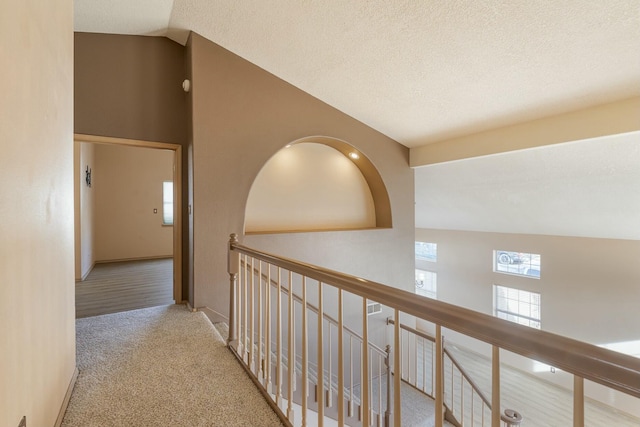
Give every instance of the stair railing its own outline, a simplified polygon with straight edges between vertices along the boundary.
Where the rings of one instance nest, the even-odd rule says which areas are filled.
[[[270,338],[270,331],[254,321],[263,317],[262,287],[255,293],[254,274],[243,276],[241,269],[241,256],[252,265],[257,259],[261,270],[263,262],[267,267],[267,275],[272,275],[272,266],[279,285],[283,276],[291,283],[294,274],[301,280],[302,307],[306,307],[310,291],[320,313],[324,312],[324,288],[331,289],[336,294],[337,327],[337,426],[351,425],[372,426],[374,419],[371,415],[372,365],[369,351],[361,351],[360,371],[367,374],[360,377],[360,416],[356,424],[347,419],[345,400],[345,372],[344,305],[345,297],[349,295],[349,312],[360,311],[363,344],[368,343],[370,334],[367,312],[367,300],[383,303],[393,311],[393,348],[397,350],[393,362],[393,372],[401,372],[400,363],[402,358],[400,314],[404,313],[435,324],[435,351],[436,369],[434,393],[437,408],[444,407],[444,348],[442,340],[442,327],[452,330],[492,345],[491,427],[500,427],[500,350],[504,349],[561,369],[574,375],[573,427],[584,427],[584,378],[636,398],[640,398],[640,360],[620,353],[536,329],[530,328],[440,301],[416,297],[413,293],[309,264],[278,256],[241,245],[234,233],[229,242],[228,270],[230,278],[229,346],[286,425],[305,427],[309,425],[325,426],[324,397],[319,398],[317,412],[310,411],[307,399],[303,397],[301,408],[292,407],[294,372],[293,342],[296,334],[291,332],[294,314],[293,291],[283,303],[281,296],[276,298],[275,307],[277,320],[276,341],[280,343],[286,338],[288,355],[287,374],[281,384],[288,384],[288,395],[277,405],[269,384],[256,380],[260,373],[252,344],[246,352],[246,337],[262,336],[263,332]],[[306,310],[301,310],[300,321],[302,364],[302,396],[308,396],[310,324]],[[401,375],[393,375],[391,420],[394,427],[401,427]],[[314,343],[317,350],[317,372],[324,372],[324,322],[317,322]],[[444,414],[436,410],[435,427],[443,427]],[[325,391],[324,381],[318,381],[318,396],[323,396]],[[266,304],[265,309],[270,319],[271,304]],[[286,312],[287,322],[282,321],[282,314]],[[360,300],[355,307],[352,296]],[[287,324],[287,333],[283,334],[283,324]]]
[[[484,427],[490,425],[491,403],[484,393],[443,342],[443,363],[445,419],[455,425]],[[435,338],[427,333],[401,323],[401,351],[404,356],[401,360],[401,376],[402,380],[431,398],[435,398],[434,388],[435,370]],[[519,412],[507,408],[501,416],[504,427],[512,427],[519,426],[523,420]],[[386,323],[393,326],[394,320],[389,318]]]
[[[273,394],[278,403],[282,398],[282,383],[279,368],[287,365],[287,357],[278,352],[274,354],[269,348],[281,349],[282,342],[267,342],[266,333],[264,339],[260,335],[251,337],[247,334],[239,348],[239,352],[244,351],[243,359],[249,359],[249,348],[253,342],[255,352],[255,343],[260,343],[259,366],[266,366],[260,370],[260,381],[268,386],[268,391]],[[389,375],[390,348],[383,349],[373,343],[368,342],[369,356],[376,368],[371,373],[369,381],[377,386],[375,402],[372,402],[371,417],[380,418],[377,424],[382,424],[381,420],[384,415],[388,419],[390,412],[390,399],[383,399],[382,378]],[[268,304],[273,308],[273,301],[266,303],[271,299],[278,299],[277,294],[288,300],[292,281],[282,277],[272,278],[268,270],[263,271],[260,261],[257,267],[241,256],[240,261],[240,276],[249,281],[252,275],[258,278],[259,288],[265,294],[265,308]],[[326,407],[331,408],[338,389],[334,352],[338,325],[338,321],[324,311],[322,317],[325,324],[323,331],[326,335],[326,350],[324,355],[326,368],[322,374],[325,392],[324,401]],[[361,336],[348,326],[343,325],[343,331],[348,344],[346,355],[347,374],[351,378],[345,392],[347,396],[347,417],[353,417],[360,404],[360,396],[355,392],[360,384],[353,381],[355,349],[362,349],[363,341]],[[316,364],[309,360],[309,378],[314,387],[314,403],[319,402],[318,389],[319,374]],[[295,338],[294,334],[293,355],[294,362],[293,369],[294,375],[300,376],[302,370],[300,351],[296,351]],[[264,331],[269,331],[275,326],[273,317],[264,308]],[[293,291],[293,311],[298,312],[297,307],[302,307],[303,298]],[[320,311],[317,307],[307,301],[306,308],[312,314],[318,316]],[[275,378],[275,391],[271,390],[272,383],[270,375],[273,369]],[[292,326],[296,327],[296,316],[292,320]],[[274,365],[272,370],[269,366],[270,362]],[[299,399],[294,395],[294,402]],[[296,392],[295,381],[293,391]],[[246,311],[242,306],[239,310]]]

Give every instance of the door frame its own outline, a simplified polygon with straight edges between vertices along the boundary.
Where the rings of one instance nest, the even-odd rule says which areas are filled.
[[[173,194],[174,200],[173,208],[174,212],[173,231],[173,296],[176,304],[180,304],[184,302],[182,297],[182,270],[183,266],[182,257],[182,147],[180,144],[149,141],[74,133],[74,143],[86,142],[87,143],[117,145],[156,149],[170,150],[174,151],[174,159],[173,176],[174,190]],[[74,167],[74,175],[80,173],[77,167]],[[79,178],[76,176],[76,182]]]

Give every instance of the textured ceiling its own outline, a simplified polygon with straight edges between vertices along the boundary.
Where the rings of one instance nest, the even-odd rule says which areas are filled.
[[[148,35],[165,35],[168,27],[174,0],[74,0],[74,29],[78,32]]]
[[[184,44],[189,30],[193,30],[409,147],[640,95],[640,2],[634,0],[586,1],[582,0],[548,1],[517,0],[432,1],[256,0],[75,0],[75,25],[77,31],[138,34],[165,34]]]
[[[411,148],[421,145],[640,95],[640,0],[587,1],[473,0],[388,0],[384,1],[304,0],[75,0],[75,31],[127,34],[165,35],[183,44],[192,30]],[[416,169],[416,226],[423,227],[560,235],[640,239],[640,134],[554,146]]]
[[[626,134],[550,146],[424,167],[416,169],[416,227],[512,233],[557,235],[587,237],[640,240],[640,131]]]

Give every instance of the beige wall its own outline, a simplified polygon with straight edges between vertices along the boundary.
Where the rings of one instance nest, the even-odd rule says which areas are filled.
[[[226,268],[226,244],[231,232],[242,233],[246,201],[253,181],[266,161],[288,143],[305,137],[318,135],[336,138],[348,142],[367,156],[378,169],[389,193],[393,217],[393,228],[339,232],[303,233],[247,236],[241,239],[248,245],[410,290],[413,282],[413,239],[414,233],[413,172],[408,166],[408,149],[368,127],[196,34],[192,34],[187,46],[193,87],[190,97],[192,101],[194,194],[193,199],[195,304],[226,316],[229,296]]]
[[[83,33],[74,33],[74,84],[74,128],[76,133],[179,144],[185,146],[182,157],[182,194],[188,194],[187,185],[190,179],[186,146],[189,130],[187,96],[181,86],[186,75],[184,46],[162,37]],[[183,260],[189,260],[187,197],[182,208]],[[189,268],[182,268],[183,296],[188,298]]]
[[[640,130],[640,96],[624,100],[572,112],[549,117],[479,133],[443,141],[439,141],[411,149],[410,162],[412,167],[427,165],[536,147],[632,132]]]
[[[0,52],[4,65],[0,82],[0,143],[2,151],[0,158],[0,346],[0,425],[14,427],[26,414],[28,426],[47,427],[55,424],[75,368],[74,244],[73,121],[73,4],[71,0],[48,2],[22,0],[5,2],[0,7]]]
[[[640,271],[636,267],[640,249],[640,241],[515,234],[507,234],[427,229],[416,229],[416,240],[438,243],[437,263],[422,262],[420,267],[437,273],[438,299],[487,314],[493,314],[493,285],[496,284],[541,293],[541,324],[543,330],[598,345],[639,339],[640,313],[637,308],[640,297]],[[540,280],[493,272],[493,249],[541,254],[541,273]],[[530,361],[506,354],[503,360],[545,379],[570,387],[572,379],[567,376],[545,370],[538,372]],[[602,393],[597,390],[590,394],[630,412],[632,408],[619,393]],[[449,338],[489,356],[490,348],[462,338],[456,334],[448,332]]]
[[[376,224],[374,201],[368,184],[353,160],[347,157],[334,148],[318,143],[299,143],[280,150],[261,169],[252,186],[248,197],[245,215],[245,232],[281,231],[374,228]]]
[[[75,46],[74,127],[76,133],[182,144],[186,139],[187,132],[186,111],[186,96],[182,88],[184,76],[184,47],[164,37],[155,37],[86,33],[74,33]]]
[[[162,222],[162,182],[173,180],[173,151],[113,145],[96,144],[95,149],[95,165],[92,175],[92,190],[95,195],[95,260],[100,261],[161,257],[171,257],[173,248],[173,230],[171,226],[164,226]]]

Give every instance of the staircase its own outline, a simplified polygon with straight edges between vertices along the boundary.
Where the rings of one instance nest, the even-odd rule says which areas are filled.
[[[240,245],[233,234],[229,246],[230,303],[229,347],[237,356],[284,422],[297,427],[310,425],[391,426],[411,425],[407,393],[403,392],[407,387],[419,392],[424,399],[431,395],[439,411],[434,411],[434,426],[443,427],[446,418],[454,426],[518,426],[523,419],[518,412],[508,409],[502,410],[500,402],[500,350],[504,349],[554,366],[574,375],[575,388],[573,410],[574,427],[584,427],[584,378],[610,388],[613,392],[640,398],[640,363],[634,358],[546,332],[529,328],[377,283],[262,252]],[[442,334],[443,327],[488,343],[492,349],[491,367],[492,377],[489,398],[483,393],[445,345]],[[435,336],[428,335],[400,322],[401,314],[404,321],[418,318],[435,324]],[[382,309],[390,319],[385,324],[378,319],[369,320],[369,302],[383,302]],[[324,381],[316,380],[319,372]]]
[[[257,299],[260,303],[259,318],[268,317],[266,324],[251,341],[247,335],[248,342],[237,347],[244,348],[243,361],[258,371],[258,379],[276,402],[282,401],[284,396],[292,396],[292,402],[311,411],[319,412],[319,404],[323,405],[323,416],[338,421],[338,382],[331,364],[332,348],[338,347],[332,336],[337,337],[338,320],[323,312],[323,331],[329,335],[326,342],[329,365],[323,372],[323,385],[319,388],[317,364],[313,362],[308,363],[306,379],[307,383],[307,399],[303,403],[303,370],[301,352],[293,352],[295,361],[291,369],[294,374],[290,377],[286,345],[284,349],[285,355],[269,350],[278,347],[278,343],[266,340],[267,335],[273,336],[270,319],[269,308],[274,308],[271,294],[280,295],[287,299],[292,298],[294,318],[293,325],[302,321],[294,315],[298,310],[302,318],[303,297],[288,289],[293,286],[293,281],[271,279],[270,273],[241,260],[241,267],[252,288],[258,283]],[[412,417],[418,420],[432,418],[435,411],[433,374],[435,367],[432,357],[423,357],[433,353],[434,337],[401,323],[400,327],[404,334],[401,346],[406,347],[405,354],[414,353],[401,363],[401,387],[407,397],[413,391],[412,404],[405,404],[404,412],[418,412]],[[373,426],[390,426],[391,405],[389,376],[393,375],[391,359],[392,348],[389,344],[383,349],[369,341],[368,347],[374,370],[370,376],[369,417]],[[459,396],[464,390],[448,390],[445,382],[445,395],[450,396],[450,402],[442,404],[445,422],[449,425],[462,427],[462,420],[468,415],[470,425],[474,425],[474,418],[484,418],[484,412],[491,412],[491,405],[453,356],[445,348],[444,356],[450,367],[451,376],[455,372],[470,389],[471,397],[479,396],[479,412],[466,407],[463,402],[455,400],[456,392]],[[351,426],[361,425],[363,410],[360,397],[360,382],[354,382],[353,362],[354,342],[360,352],[364,338],[348,326],[342,325],[343,334],[348,340],[349,386],[343,390],[343,406],[346,410],[344,424]],[[318,317],[318,307],[306,301],[304,305],[306,314]],[[273,390],[273,378],[294,378],[293,381],[275,382],[281,385],[278,390]],[[520,424],[519,420],[510,421],[504,420],[506,426],[516,426]],[[260,359],[256,365],[251,359],[257,354]],[[392,326],[394,321],[389,318],[385,323]],[[433,344],[427,353],[426,348],[428,343]],[[408,365],[409,359],[415,362],[413,366]],[[424,412],[425,405],[433,409]],[[283,308],[274,307],[279,312]],[[295,337],[291,347],[295,347]],[[262,305],[263,300],[270,303]],[[257,297],[254,291],[253,301]],[[323,396],[318,395],[323,389]]]
[[[434,402],[433,398],[403,379],[402,390],[403,412],[408,420],[404,425],[432,425],[435,413]],[[346,414],[344,421],[345,425],[354,426],[361,425],[362,416],[359,395],[359,385],[355,385],[353,391],[349,388],[344,390]],[[338,394],[337,383],[334,378],[329,382],[327,369],[324,373],[324,417],[337,422],[338,418]],[[313,418],[317,416],[319,400],[318,376],[315,367],[310,367],[308,373],[308,381],[307,410],[313,412]],[[388,383],[387,373],[383,373],[381,377],[373,377],[371,383],[372,401],[379,403],[375,407],[388,408],[386,391]],[[293,402],[298,411],[302,405],[302,369],[300,360],[297,360],[294,367]],[[257,379],[262,384],[268,384],[268,378],[278,378],[277,354],[271,352],[271,371],[269,376],[263,369],[259,369]],[[373,427],[389,425],[389,414],[385,411],[381,413],[374,409],[369,412]],[[278,400],[278,396],[288,396],[288,383],[285,382],[279,393],[268,385],[264,387],[270,390],[270,396],[274,401]],[[445,408],[445,426],[462,426],[453,416],[452,412]],[[284,378],[288,377],[288,361],[284,357],[280,366]],[[280,409],[286,408],[287,402],[280,397],[279,404],[285,403]],[[259,367],[266,366],[265,359],[260,362]],[[226,332],[224,328],[221,332]]]

